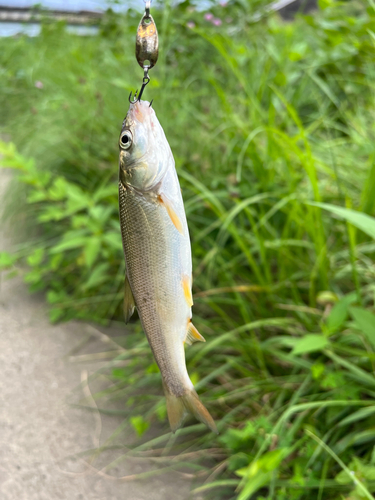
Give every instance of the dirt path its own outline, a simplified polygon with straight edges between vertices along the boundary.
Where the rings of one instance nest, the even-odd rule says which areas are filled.
[[[42,298],[29,295],[20,277],[0,282],[0,500],[78,500],[186,500],[189,495],[189,483],[172,473],[135,482],[109,481],[91,470],[78,458],[66,458],[80,452],[94,448],[97,444],[99,430],[101,433],[101,443],[121,422],[121,418],[109,418],[102,420],[102,428],[98,429],[98,414],[73,408],[64,403],[72,392],[88,374],[92,373],[102,365],[99,361],[88,364],[68,362],[64,356],[82,339],[82,325],[74,322],[54,326],[48,323]],[[118,476],[142,472],[148,466],[143,462],[125,462],[111,473]],[[94,338],[84,347],[92,352],[98,350],[98,340]],[[10,246],[0,228],[0,251]],[[108,463],[116,457],[115,450],[101,457],[101,462]],[[8,175],[0,170],[0,181],[3,188]],[[123,437],[119,436],[119,444],[124,445]]]

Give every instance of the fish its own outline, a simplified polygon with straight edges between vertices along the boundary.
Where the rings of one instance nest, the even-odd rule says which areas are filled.
[[[144,331],[161,374],[170,426],[173,433],[181,427],[186,416],[190,413],[214,432],[218,432],[214,420],[199,398],[189,377],[186,366],[184,345],[205,340],[192,323],[192,259],[189,233],[180,186],[171,149],[154,110],[146,100],[131,103],[122,126],[119,141],[119,208],[122,239],[126,268],[124,300],[124,316],[127,323],[136,308]]]

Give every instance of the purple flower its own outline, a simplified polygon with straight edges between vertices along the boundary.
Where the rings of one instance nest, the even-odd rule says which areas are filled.
[[[212,13],[207,13],[204,15],[204,19],[208,21],[212,21],[214,17]]]
[[[44,85],[41,81],[37,80],[39,81],[37,81],[34,83],[35,87],[39,89],[43,89]]]
[[[191,29],[195,28],[196,25],[195,24],[193,21],[189,21],[188,23],[187,21],[187,27]]]
[[[228,1],[224,0],[222,0],[219,2],[220,6],[225,7],[228,5]]]
[[[222,24],[222,20],[218,18],[214,18],[216,19],[213,19],[212,24],[214,24],[216,26],[220,26]]]

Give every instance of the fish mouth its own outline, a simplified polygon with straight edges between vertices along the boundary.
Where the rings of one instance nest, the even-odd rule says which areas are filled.
[[[129,112],[130,118],[139,122],[143,123],[147,118],[151,116],[152,111],[153,111],[148,101],[137,101],[137,102],[133,104],[132,102],[130,105]]]

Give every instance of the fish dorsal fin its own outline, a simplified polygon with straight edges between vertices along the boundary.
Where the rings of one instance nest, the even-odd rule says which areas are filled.
[[[204,338],[198,331],[191,321],[190,321],[188,325],[187,331],[185,339],[185,343],[189,345],[193,345],[191,344],[198,341],[205,342]]]
[[[184,234],[183,229],[182,223],[174,209],[172,202],[163,194],[161,192],[158,197],[159,202],[165,207],[170,218],[172,222],[176,228],[182,235]]]
[[[134,312],[135,307],[135,303],[133,295],[128,278],[126,275],[125,280],[124,300],[123,307],[125,323],[128,324],[129,320]]]
[[[192,307],[193,305],[193,301],[191,289],[191,281],[189,277],[190,276],[184,275],[182,278],[182,285],[185,299],[189,307]]]

